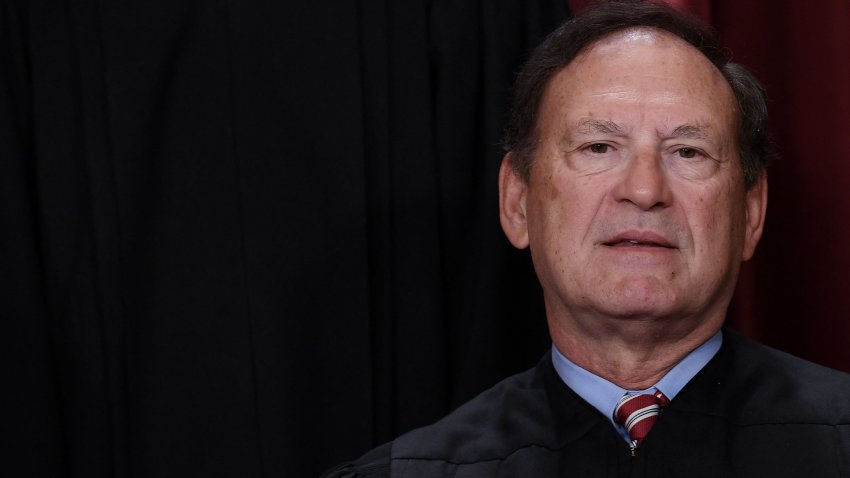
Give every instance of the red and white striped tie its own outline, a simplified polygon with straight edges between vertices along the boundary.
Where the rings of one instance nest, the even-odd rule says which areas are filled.
[[[657,420],[661,409],[669,404],[669,400],[659,390],[654,394],[646,394],[624,395],[615,408],[614,415],[615,420],[626,428],[632,441],[631,446],[633,453],[649,432]]]

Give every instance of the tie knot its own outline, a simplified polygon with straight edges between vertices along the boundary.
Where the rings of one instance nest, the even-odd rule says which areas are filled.
[[[615,408],[614,419],[626,429],[632,441],[632,446],[637,447],[646,436],[657,420],[659,415],[660,409],[669,405],[669,400],[659,391],[653,394],[625,394]]]

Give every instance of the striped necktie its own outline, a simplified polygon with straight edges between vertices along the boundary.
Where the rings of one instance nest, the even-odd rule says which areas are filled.
[[[669,404],[669,400],[659,390],[652,394],[627,394],[623,396],[616,406],[614,413],[614,419],[625,427],[632,441],[631,443],[632,455],[651,429],[657,420],[661,409]]]

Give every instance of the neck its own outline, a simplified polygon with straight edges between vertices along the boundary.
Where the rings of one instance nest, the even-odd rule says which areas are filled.
[[[596,317],[584,323],[591,323],[592,327],[581,327],[582,323],[569,317],[553,314],[546,308],[552,340],[559,351],[577,365],[625,389],[639,390],[651,387],[688,354],[705,342],[721,328],[725,314],[698,319],[693,318],[646,317],[640,318],[618,318]]]

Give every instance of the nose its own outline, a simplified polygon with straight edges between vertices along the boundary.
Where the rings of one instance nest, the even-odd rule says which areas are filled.
[[[655,151],[643,151],[635,154],[630,158],[624,167],[621,178],[614,191],[615,199],[619,201],[630,202],[642,210],[649,210],[667,207],[672,202],[672,195],[659,153]]]

